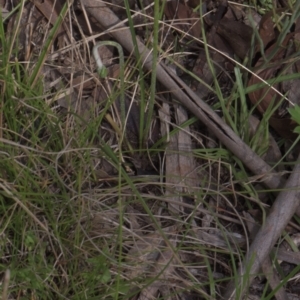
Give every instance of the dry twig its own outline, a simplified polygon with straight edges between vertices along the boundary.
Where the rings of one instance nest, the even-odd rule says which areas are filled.
[[[271,251],[277,240],[295,212],[300,203],[300,193],[299,189],[300,185],[300,164],[297,164],[292,173],[285,186],[285,188],[278,196],[272,207],[264,225],[260,229],[250,247],[249,251],[243,264],[237,273],[241,275],[238,279],[238,282],[232,281],[226,289],[225,299],[235,299],[235,293],[237,284],[241,284],[241,280],[246,270],[252,275],[247,283],[250,284],[253,277],[257,273]],[[298,161],[300,158],[299,154]]]

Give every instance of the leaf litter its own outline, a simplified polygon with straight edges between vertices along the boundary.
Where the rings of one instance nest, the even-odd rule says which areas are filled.
[[[242,179],[232,168],[241,168],[240,162],[227,158],[231,155],[222,148],[209,127],[195,121],[188,124],[193,112],[187,110],[165,89],[163,80],[157,87],[157,95],[151,130],[146,138],[140,139],[141,122],[147,115],[147,106],[142,112],[138,98],[148,96],[137,83],[141,80],[129,51],[125,74],[126,90],[119,92],[120,66],[115,51],[103,46],[100,55],[109,71],[105,79],[99,78],[91,52],[93,41],[111,39],[111,34],[89,10],[89,1],[73,3],[51,40],[45,60],[38,73],[42,75],[44,100],[68,122],[76,123],[67,116],[71,112],[82,119],[76,126],[83,130],[100,115],[104,116],[95,127],[97,137],[86,142],[96,147],[105,144],[120,156],[123,167],[153,214],[153,219],[134,193],[133,186],[121,185],[122,200],[118,198],[118,166],[104,156],[94,158],[94,169],[86,172],[96,174],[97,184],[86,182],[85,193],[89,191],[89,204],[84,217],[78,221],[86,232],[90,243],[103,242],[107,234],[111,239],[119,228],[123,228],[123,251],[124,265],[112,267],[112,272],[121,272],[123,277],[130,281],[130,288],[127,293],[130,299],[222,299],[226,289],[223,279],[232,276],[231,254],[238,262],[240,251],[249,251],[249,245],[267,216],[249,215],[249,205],[264,212],[272,205],[269,194],[263,198],[264,180],[257,176]],[[257,143],[265,145],[264,161],[274,164],[282,159],[282,154],[276,142],[279,138],[296,139],[293,130],[296,124],[288,117],[287,108],[298,103],[297,78],[272,84],[278,75],[298,74],[299,19],[291,21],[286,8],[276,11],[286,22],[280,24],[272,12],[266,14],[261,18],[254,8],[247,9],[224,0],[218,3],[209,1],[199,5],[198,1],[166,1],[164,8],[164,30],[160,31],[163,50],[170,53],[169,48],[180,55],[171,55],[167,67],[174,76],[182,77],[187,86],[201,99],[206,100],[221,115],[218,101],[233,97],[234,79],[233,72],[237,62],[245,66],[242,71],[253,70],[248,75],[248,88],[258,86],[247,95],[255,109],[254,116],[249,115],[250,140],[255,137]],[[6,29],[7,38],[14,38],[16,51],[11,53],[13,60],[26,61],[25,69],[33,71],[65,2],[47,0],[25,2],[20,19],[14,14],[8,17]],[[153,1],[128,1],[128,8],[138,13],[138,18],[133,18],[133,23],[139,26],[140,39],[146,44],[152,29]],[[260,289],[255,288],[255,282],[248,291],[249,297],[262,295],[267,281],[271,290],[276,290],[281,280],[269,257],[261,267],[264,276],[255,278],[260,284]],[[116,15],[127,26],[127,16],[123,1],[100,2],[97,9]],[[297,284],[295,280],[274,292],[276,299],[297,298]],[[294,251],[292,260],[278,239],[276,248],[272,248],[289,267],[299,263],[299,255]],[[266,136],[261,130],[256,110],[263,115],[270,112],[269,124],[273,128]],[[126,127],[122,129],[120,96],[123,91],[125,96]],[[20,1],[2,1],[4,18]],[[291,223],[285,230],[288,235],[295,237],[300,230],[297,224]],[[125,154],[118,152],[118,144],[124,130],[127,142],[122,145]],[[113,208],[118,202],[124,209],[123,219],[120,223],[119,209]],[[212,293],[209,287],[210,275],[217,282]],[[291,170],[277,165],[277,172],[287,173]],[[221,86],[223,99],[214,91]],[[289,22],[290,28],[280,30],[280,26]],[[217,154],[220,150],[226,162],[222,162]],[[270,85],[259,86],[262,80],[268,81]],[[144,85],[150,84],[146,72]],[[128,144],[140,155],[133,154]],[[203,45],[203,39],[207,40],[208,48]],[[140,22],[141,16],[145,19],[146,25]],[[147,147],[148,152],[136,151]],[[72,139],[79,137],[76,131]],[[36,75],[33,84],[39,79]]]

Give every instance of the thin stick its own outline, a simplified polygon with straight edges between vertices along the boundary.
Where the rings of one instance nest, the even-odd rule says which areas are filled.
[[[295,167],[285,186],[285,189],[279,194],[274,203],[264,225],[260,229],[250,247],[245,260],[238,270],[236,281],[235,279],[227,286],[224,298],[230,300],[235,298],[237,286],[242,293],[251,282],[258,272],[260,268],[265,261],[268,255],[295,212],[296,208],[300,205],[300,164],[298,163]],[[243,279],[243,275],[245,275],[247,269],[247,283],[242,283]],[[300,160],[300,156],[299,154],[298,161]]]

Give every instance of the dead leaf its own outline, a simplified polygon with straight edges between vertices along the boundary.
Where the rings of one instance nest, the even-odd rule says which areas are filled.
[[[210,65],[207,59],[206,53],[204,49],[200,49],[199,54],[193,69],[193,73],[199,78],[197,80],[192,78],[191,85],[192,89],[198,94],[200,98],[205,98],[213,89],[208,87],[212,85],[215,76],[219,76],[222,70],[228,70],[232,65],[225,56],[214,50],[210,50],[210,59],[214,66],[214,75],[211,71]],[[212,31],[208,33],[207,39],[209,44],[223,53],[230,57],[235,56],[231,48],[219,35],[215,34],[215,36]]]
[[[253,30],[250,26],[246,25],[242,22],[234,21],[223,18],[219,23],[217,27],[216,31],[220,36],[226,40],[226,41],[231,47],[236,55],[242,60],[246,57],[251,45],[251,41]]]
[[[271,60],[270,63],[274,63],[272,67],[262,67],[260,70],[259,67],[265,65],[263,58],[259,59],[255,66],[258,70],[256,72],[257,77],[252,75],[249,81],[248,86],[250,86],[261,83],[259,77],[266,81],[275,77],[280,70],[282,66],[282,60],[286,52],[286,47],[289,42],[293,37],[293,33],[287,35],[282,44],[279,48],[277,52]],[[266,84],[265,86],[253,92],[249,93],[249,99],[258,109],[262,115],[270,108],[270,105],[276,105],[281,100],[281,96],[275,91],[268,86]],[[272,115],[269,121],[270,125],[283,137],[288,138],[294,138],[295,134],[292,132],[295,127],[294,122],[289,118],[282,118],[278,110]],[[278,45],[274,44],[265,52],[267,57],[274,49]],[[276,89],[282,92],[279,84],[273,84],[272,86]]]
[[[199,39],[201,35],[201,23],[199,19],[199,14],[193,12],[193,10],[189,7],[176,1],[170,1],[165,4],[164,12],[168,20],[173,20],[173,22],[172,26],[178,29],[182,32],[183,32],[187,33],[196,38]]]
[[[260,51],[261,46],[264,48],[262,49],[267,49],[269,43],[274,41],[276,36],[275,33],[274,27],[274,23],[272,19],[273,13],[273,11],[269,11],[271,12],[266,13],[262,18],[259,25],[259,30],[258,30],[260,38],[262,42],[262,46],[258,40],[256,47],[256,53]]]
[[[54,1],[54,3],[50,0],[36,0],[32,1],[32,2],[50,23],[53,26],[58,20],[60,11],[62,10],[62,6],[64,6],[58,1]],[[60,27],[57,32],[58,41],[60,49],[64,47],[65,43],[64,38],[65,38],[64,33],[68,33],[69,31],[64,21],[63,21]]]
[[[187,5],[193,9],[197,8],[198,6],[199,8],[199,4],[202,4],[198,1],[200,0],[189,0],[184,2],[188,4]]]
[[[39,0],[33,0],[35,1],[31,1],[38,9],[45,18],[53,25],[55,24],[58,18],[58,13],[56,8],[55,7],[53,2],[49,0],[43,0],[45,1]],[[57,7],[58,5],[59,7],[59,1],[55,1]],[[61,7],[60,8],[61,10]]]

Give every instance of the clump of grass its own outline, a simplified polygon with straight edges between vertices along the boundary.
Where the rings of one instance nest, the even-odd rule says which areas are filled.
[[[8,271],[4,281],[8,289],[1,291],[13,299],[130,299],[139,293],[160,284],[167,292],[160,298],[192,292],[205,299],[215,299],[222,295],[223,283],[236,275],[237,266],[244,254],[241,244],[249,242],[239,237],[247,234],[239,212],[246,208],[257,207],[256,203],[260,203],[259,194],[242,164],[228,151],[211,139],[194,132],[197,148],[187,154],[182,146],[176,153],[194,156],[201,181],[192,198],[189,192],[176,195],[189,200],[181,204],[185,210],[183,216],[172,214],[168,208],[173,195],[165,196],[168,184],[153,177],[132,177],[124,158],[131,158],[128,149],[123,149],[117,145],[116,132],[103,136],[99,135],[99,127],[104,126],[106,113],[111,110],[119,94],[133,91],[141,97],[138,147],[134,152],[157,161],[164,160],[163,154],[168,144],[164,136],[150,148],[145,150],[146,140],[152,124],[156,98],[156,84],[155,73],[145,74],[137,57],[137,64],[128,59],[125,72],[138,80],[136,85],[128,80],[124,90],[119,91],[116,83],[110,95],[110,99],[97,115],[88,120],[72,109],[63,109],[45,92],[43,78],[39,80],[37,75],[48,54],[46,50],[37,62],[32,62],[37,68],[27,68],[10,54],[10,50],[14,42],[5,38],[5,29],[1,21],[0,81],[2,91],[0,145],[0,256],[0,273]],[[214,104],[216,109],[222,112],[237,134],[244,137],[260,153],[265,152],[265,144],[258,138],[250,139],[246,121],[252,112],[247,105],[245,82],[240,69],[236,68],[232,93],[228,99],[224,98],[215,77],[215,91],[220,102]],[[154,31],[153,35],[156,58],[153,63],[154,71],[160,54],[157,47],[159,40],[158,30],[162,12],[159,1],[155,1]],[[169,137],[190,126],[196,131],[198,127],[195,117],[189,116],[187,121],[171,130]],[[128,5],[125,1],[131,29],[134,33],[134,25]],[[116,176],[108,176],[103,165],[109,165]],[[214,147],[206,148],[199,144],[203,143],[214,142]],[[150,101],[150,114],[145,114],[148,97]],[[226,217],[219,212],[225,207],[229,210]],[[201,228],[201,224],[209,224],[209,230]],[[264,205],[259,204],[261,211],[265,214]],[[162,166],[161,178],[165,179]]]
[[[110,285],[112,274],[112,265],[118,265],[110,246],[91,239],[88,233],[93,215],[89,209],[103,196],[101,191],[91,190],[93,186],[99,186],[95,173],[95,162],[99,163],[104,154],[100,147],[92,144],[95,127],[99,120],[85,124],[85,130],[82,130],[82,119],[72,113],[65,112],[45,100],[50,96],[44,93],[44,80],[37,80],[33,86],[31,80],[33,73],[20,62],[8,54],[13,42],[5,38],[4,26],[1,21],[1,55],[2,66],[0,72],[2,98],[1,111],[0,166],[1,170],[0,189],[0,212],[1,216],[0,251],[1,258],[0,272],[10,271],[7,279],[9,287],[7,292],[9,299],[73,299],[112,298],[120,292],[128,291],[128,283],[120,278],[118,288]],[[99,205],[99,212],[103,213],[112,208]],[[33,64],[42,66],[44,55]],[[118,228],[110,234],[112,240],[118,233]]]

